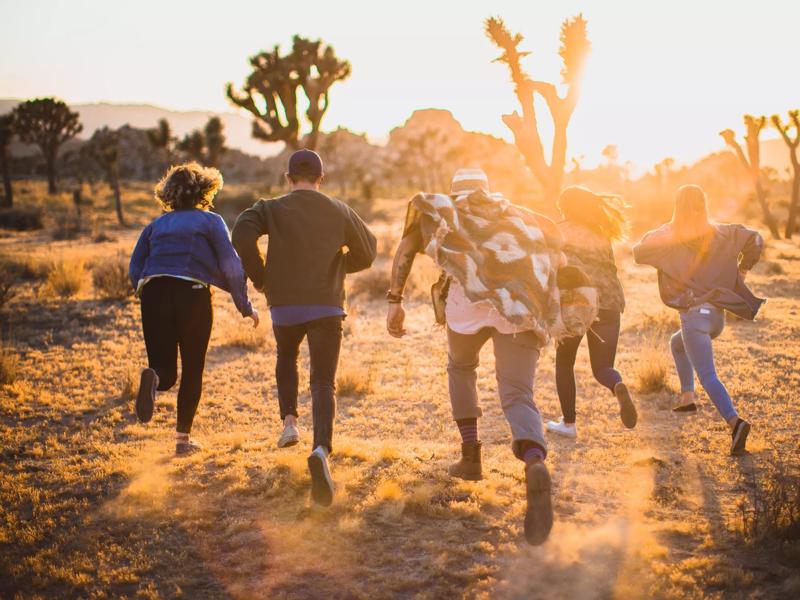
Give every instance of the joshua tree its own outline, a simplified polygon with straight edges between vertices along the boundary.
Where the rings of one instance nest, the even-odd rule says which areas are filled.
[[[89,155],[103,172],[108,183],[114,192],[115,203],[119,224],[124,227],[125,223],[122,208],[119,175],[119,132],[106,127],[95,131],[87,145]]]
[[[219,117],[215,116],[210,118],[205,127],[204,132],[205,144],[207,149],[206,162],[207,166],[217,167],[222,154],[226,151],[224,129],[224,125]]]
[[[518,46],[524,40],[521,34],[511,34],[502,19],[495,17],[485,20],[485,30],[488,36],[504,53],[495,61],[505,63],[508,67],[522,114],[516,112],[503,116],[503,120],[512,132],[517,146],[529,167],[543,188],[546,202],[553,207],[559,194],[564,172],[567,144],[567,129],[580,95],[580,82],[586,59],[591,49],[586,28],[587,22],[580,14],[563,22],[561,28],[559,54],[562,60],[561,77],[567,87],[565,96],[559,96],[556,85],[543,81],[533,80],[521,67],[520,60],[531,53],[518,51]],[[547,163],[539,130],[534,102],[534,94],[539,94],[545,101],[551,116],[554,127],[550,163]]]
[[[56,183],[57,177],[56,166],[59,148],[63,143],[72,138],[82,131],[82,126],[79,121],[79,113],[71,112],[64,102],[51,98],[44,98],[25,101],[13,110],[15,131],[23,142],[37,144],[45,160],[48,176],[48,193],[53,194],[57,192]]]
[[[312,127],[305,143],[306,148],[316,149],[320,123],[329,105],[329,89],[334,83],[346,79],[350,74],[352,65],[347,61],[338,59],[332,46],[324,46],[321,40],[313,41],[294,35],[292,51],[281,57],[278,44],[269,52],[262,52],[249,59],[254,71],[247,78],[241,91],[236,91],[230,82],[227,87],[227,95],[233,103],[251,112],[255,118],[253,122],[253,137],[269,142],[283,141],[289,149],[297,149],[300,145],[300,120],[298,114],[298,88],[302,89],[310,104],[305,114]]]
[[[766,199],[766,193],[761,183],[759,136],[766,123],[766,116],[756,117],[745,114],[744,119],[746,130],[745,140],[747,148],[747,156],[735,136],[734,130],[728,129],[719,132],[726,144],[735,152],[741,163],[749,173],[756,197],[761,207],[764,221],[775,239],[780,239],[777,223],[772,215]]]
[[[798,161],[798,147],[800,144],[800,111],[793,110],[788,113],[789,121],[784,125],[779,115],[773,115],[771,118],[772,123],[778,130],[789,149],[790,158],[793,171],[793,177],[791,199],[788,218],[785,232],[785,236],[790,239],[795,230],[795,222],[800,201],[800,161]],[[794,137],[790,137],[789,132],[794,127]]]
[[[185,154],[191,160],[203,163],[205,158],[205,154],[206,140],[203,131],[199,130],[195,130],[190,133],[185,135],[183,139],[177,143],[176,148]]]
[[[157,127],[147,130],[148,139],[155,150],[162,151],[166,159],[167,166],[171,163],[173,158],[173,147],[176,141],[172,133],[170,125],[167,119],[159,119]]]
[[[5,207],[11,207],[13,204],[13,190],[10,173],[10,156],[9,147],[14,134],[13,123],[13,117],[10,115],[2,115],[0,118],[0,169],[2,173],[4,189],[4,196],[1,205]]]

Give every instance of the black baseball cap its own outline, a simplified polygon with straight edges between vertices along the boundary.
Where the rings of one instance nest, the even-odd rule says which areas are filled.
[[[323,174],[323,165],[321,157],[314,151],[306,149],[301,149],[293,153],[289,159],[288,168],[288,174],[291,176],[311,177],[318,180]]]

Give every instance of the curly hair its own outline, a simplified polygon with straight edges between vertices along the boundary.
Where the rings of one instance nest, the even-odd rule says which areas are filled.
[[[558,202],[558,208],[567,220],[580,223],[612,241],[619,241],[625,239],[630,225],[623,211],[628,207],[619,196],[608,194],[598,194],[582,186],[571,186],[563,189]]]
[[[155,198],[166,211],[181,210],[196,208],[205,210],[212,207],[214,198],[217,193],[223,186],[223,179],[219,170],[211,167],[205,167],[195,162],[183,163],[185,164],[171,166],[154,188]]]

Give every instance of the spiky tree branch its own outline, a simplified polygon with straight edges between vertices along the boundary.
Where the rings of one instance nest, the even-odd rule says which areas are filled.
[[[766,123],[766,117],[754,117],[750,115],[745,115],[744,119],[746,130],[745,140],[747,149],[747,156],[735,136],[735,132],[731,129],[721,130],[720,135],[728,146],[734,151],[743,166],[749,173],[756,197],[761,207],[764,222],[775,239],[781,239],[777,224],[771,212],[766,199],[766,193],[762,185],[761,178],[759,136]]]
[[[312,41],[295,35],[291,52],[281,57],[279,46],[275,46],[272,51],[259,53],[249,59],[253,70],[240,91],[236,90],[231,82],[227,86],[227,96],[234,104],[247,110],[254,116],[252,136],[265,141],[282,141],[290,148],[298,148],[300,144],[300,118],[298,114],[298,93],[301,89],[310,104],[305,115],[312,128],[304,145],[312,149],[316,147],[321,121],[329,106],[329,89],[335,82],[344,80],[350,75],[351,67],[348,61],[337,58],[331,45],[323,47],[321,40]]]
[[[559,95],[556,85],[549,82],[531,79],[521,66],[521,59],[531,53],[518,50],[524,38],[520,33],[512,34],[500,17],[493,17],[485,20],[485,33],[503,53],[494,61],[504,63],[508,67],[522,114],[515,112],[502,117],[514,136],[515,142],[532,172],[543,186],[546,200],[553,206],[559,193],[565,167],[568,125],[580,95],[580,83],[586,60],[591,49],[591,44],[588,38],[586,20],[580,14],[563,22],[561,28],[559,54],[562,60],[561,77],[567,88],[564,96]],[[534,100],[535,94],[539,94],[545,101],[554,125],[554,132],[549,165],[539,131]]]
[[[46,163],[48,178],[48,190],[51,195],[57,192],[56,183],[57,178],[56,163],[58,156],[58,151],[61,145],[81,132],[83,128],[79,121],[79,113],[70,111],[64,102],[51,98],[27,100],[19,105],[13,110],[15,131],[23,142],[38,145]]]
[[[775,128],[780,132],[781,136],[788,148],[793,172],[791,199],[785,233],[785,237],[790,238],[794,233],[796,228],[795,224],[797,213],[800,208],[800,162],[798,159],[798,146],[800,146],[800,111],[796,110],[791,110],[788,114],[788,122],[784,124],[779,115],[772,115],[771,121]],[[789,133],[794,128],[794,137],[790,136]]]

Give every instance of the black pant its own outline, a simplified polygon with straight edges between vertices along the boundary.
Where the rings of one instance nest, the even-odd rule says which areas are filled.
[[[310,361],[310,382],[312,401],[312,415],[314,431],[313,447],[323,446],[332,451],[332,438],[335,409],[335,382],[342,337],[342,317],[337,316],[318,319],[295,325],[287,326],[273,325],[277,349],[276,373],[281,419],[289,415],[297,416],[298,378],[297,360],[301,342],[307,335]]]
[[[206,355],[213,319],[210,289],[190,281],[169,277],[157,277],[148,282],[143,289],[141,297],[142,325],[150,368],[155,370],[159,378],[158,391],[169,390],[177,380],[177,354],[180,347],[181,367],[181,378],[177,401],[177,431],[189,434],[202,392],[202,380]]]
[[[593,374],[596,380],[612,392],[617,383],[623,381],[620,373],[614,369],[614,365],[620,329],[620,313],[612,310],[599,310],[598,318],[587,333],[590,359]],[[565,423],[574,423],[576,418],[575,406],[576,402],[576,388],[574,372],[574,366],[578,349],[582,340],[582,336],[565,339],[557,345],[556,356],[556,384]]]

